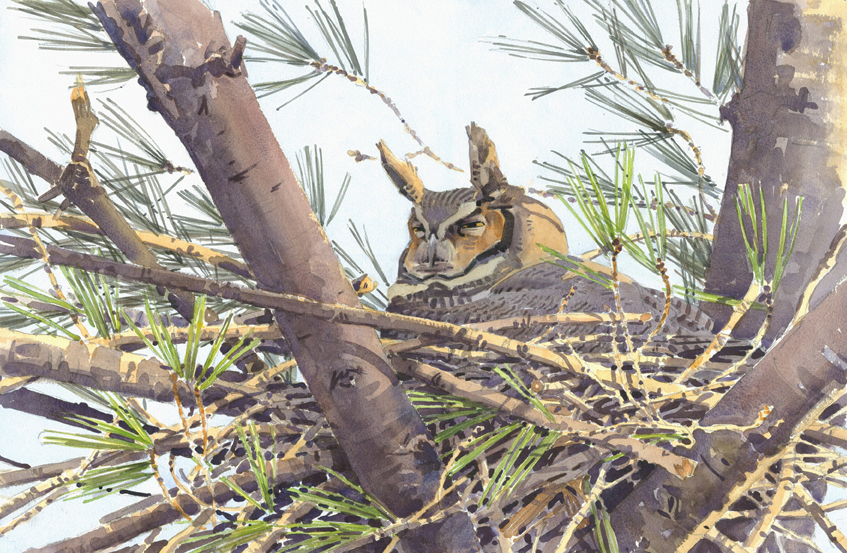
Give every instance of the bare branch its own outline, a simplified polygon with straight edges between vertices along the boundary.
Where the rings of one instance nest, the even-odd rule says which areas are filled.
[[[222,253],[202,245],[181,240],[170,236],[157,234],[152,232],[139,230],[135,232],[143,243],[149,246],[175,252],[179,254],[203,261],[213,266],[230,271],[248,279],[254,279],[252,273],[247,265]],[[42,212],[0,213],[0,228],[11,229],[23,228],[30,226],[37,228],[52,228],[90,234],[105,234],[94,222],[87,218],[64,214],[59,216]]]

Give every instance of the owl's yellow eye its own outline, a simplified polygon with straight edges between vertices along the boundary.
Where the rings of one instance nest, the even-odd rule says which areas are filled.
[[[459,225],[458,232],[459,236],[464,236],[467,234],[474,236],[480,236],[484,233],[484,229],[486,225],[484,220],[478,220],[467,221]]]
[[[418,237],[423,237],[425,233],[423,225],[419,224],[412,224],[411,227],[412,232]]]

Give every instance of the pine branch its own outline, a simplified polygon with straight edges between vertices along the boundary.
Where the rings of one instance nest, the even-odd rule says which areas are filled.
[[[153,501],[153,506],[104,524],[98,529],[39,548],[30,548],[24,553],[45,553],[60,550],[66,553],[84,553],[90,550],[90,543],[93,538],[103,547],[110,547],[122,544],[143,533],[173,522],[181,517],[176,508],[159,495]],[[320,465],[334,465],[331,452],[316,450],[312,454],[292,460],[278,461],[274,485],[292,481],[299,481],[320,472]],[[212,496],[204,486],[196,490],[196,495],[203,504],[184,494],[177,496],[174,500],[182,511],[192,516],[198,514],[204,507],[213,501],[220,505],[232,500],[235,496],[235,491],[220,481],[214,485]],[[246,491],[254,491],[257,486],[253,473],[247,472],[233,476],[234,483]]]
[[[379,97],[403,125],[404,129],[421,147],[420,151],[408,156],[423,154],[450,169],[462,172],[457,166],[440,158],[428,147],[388,95],[371,85],[368,80],[369,50],[369,39],[367,23],[367,13],[363,7],[365,40],[362,56],[357,53],[335,0],[330,0],[333,12],[329,13],[315,0],[315,8],[306,7],[324,40],[335,55],[336,64],[329,63],[306,38],[304,34],[277,0],[262,0],[261,4],[265,12],[265,18],[254,14],[245,14],[243,22],[236,23],[236,26],[255,37],[255,50],[266,56],[251,59],[262,62],[274,62],[301,67],[309,66],[314,70],[310,73],[285,80],[258,83],[254,85],[260,96],[265,96],[308,82],[321,75],[321,79],[290,100],[279,106],[278,111],[319,84],[329,75],[337,75]],[[364,67],[359,58],[364,59]]]
[[[24,143],[6,132],[4,137],[0,138],[0,149],[27,167],[28,171],[44,178],[54,187],[44,197],[51,200],[57,193],[61,193],[89,216],[92,220],[118,247],[130,260],[143,266],[161,268],[157,258],[142,242],[123,216],[117,210],[94,178],[86,160],[87,144],[79,162],[72,163],[63,169],[57,164],[53,163]],[[170,301],[183,317],[190,318],[193,307],[193,298],[182,293],[170,295]]]
[[[34,18],[67,30],[59,31],[44,29],[33,29],[37,36],[25,36],[19,37],[25,40],[40,41],[39,47],[45,50],[60,51],[86,51],[115,52],[115,47],[90,9],[72,0],[13,0],[19,7],[11,8]]]

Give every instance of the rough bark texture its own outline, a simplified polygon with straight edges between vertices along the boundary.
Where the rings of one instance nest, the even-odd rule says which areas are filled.
[[[159,112],[185,145],[234,238],[262,288],[305,296],[319,301],[355,306],[359,303],[259,107],[256,97],[240,70],[240,63],[231,64],[231,47],[219,17],[196,0],[147,1],[119,0],[99,3],[94,10],[122,55],[137,72],[148,95],[150,108]],[[373,330],[276,311],[275,316],[289,342],[300,369],[364,487],[398,516],[411,515],[434,498],[442,467],[426,428],[404,395]],[[462,513],[458,523],[448,521],[442,524],[453,537],[452,551],[478,550],[470,520]],[[430,551],[441,551],[434,531],[423,529],[413,538],[422,543],[434,542]]]
[[[796,245],[779,289],[772,323],[764,342],[769,343],[781,334],[793,317],[796,304],[839,227],[847,172],[843,159],[847,144],[847,99],[843,94],[847,73],[847,34],[844,5],[840,0],[825,0],[821,2],[761,0],[751,0],[748,10],[748,33],[743,88],[722,111],[722,116],[732,124],[733,138],[729,169],[705,291],[740,298],[745,294],[752,277],[742,269],[744,247],[734,205],[738,184],[748,183],[764,195],[768,212],[769,251],[768,272],[774,270],[784,198],[792,209],[797,195],[805,197]],[[735,336],[748,338],[755,334],[764,317],[762,311],[750,311],[736,328]],[[728,319],[731,308],[717,304],[702,306],[721,326]],[[847,271],[843,264],[820,289],[828,292]],[[747,236],[753,236],[748,223]]]
[[[823,401],[847,385],[847,346],[840,328],[847,310],[847,284],[841,284],[798,325],[794,328],[746,375],[724,397],[699,423],[704,427],[717,424],[747,425],[755,420],[759,410],[772,405],[773,411],[762,426],[743,434],[733,430],[696,431],[696,445],[689,452],[680,447],[675,452],[687,455],[700,463],[691,478],[681,481],[662,469],[657,469],[634,490],[613,512],[612,521],[622,551],[675,552],[687,540],[698,541],[715,522],[709,518],[727,508],[733,488],[754,483],[803,427],[817,418]]]

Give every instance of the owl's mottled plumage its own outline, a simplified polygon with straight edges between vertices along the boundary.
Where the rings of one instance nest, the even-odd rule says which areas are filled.
[[[509,184],[500,169],[494,145],[483,129],[472,123],[467,129],[470,145],[471,187],[437,192],[425,189],[412,163],[399,161],[383,143],[378,144],[386,172],[402,194],[414,203],[408,225],[411,241],[401,257],[397,281],[388,291],[390,302],[387,311],[459,324],[474,323],[517,317],[554,314],[558,312],[563,298],[573,290],[565,311],[602,313],[614,308],[615,302],[612,291],[581,275],[578,268],[546,253],[541,245],[566,255],[568,248],[564,227],[554,212],[543,203],[527,195],[523,189]],[[653,325],[664,308],[664,295],[620,277],[620,294],[624,311],[631,313],[653,313]],[[665,330],[669,332],[710,330],[710,321],[695,308],[675,300]],[[500,331],[514,338],[529,339],[545,331],[543,327],[524,327]],[[588,334],[595,330],[583,326],[577,329],[559,328],[565,334]],[[607,267],[573,258],[591,269],[609,275]],[[638,328],[630,328],[637,335]]]

